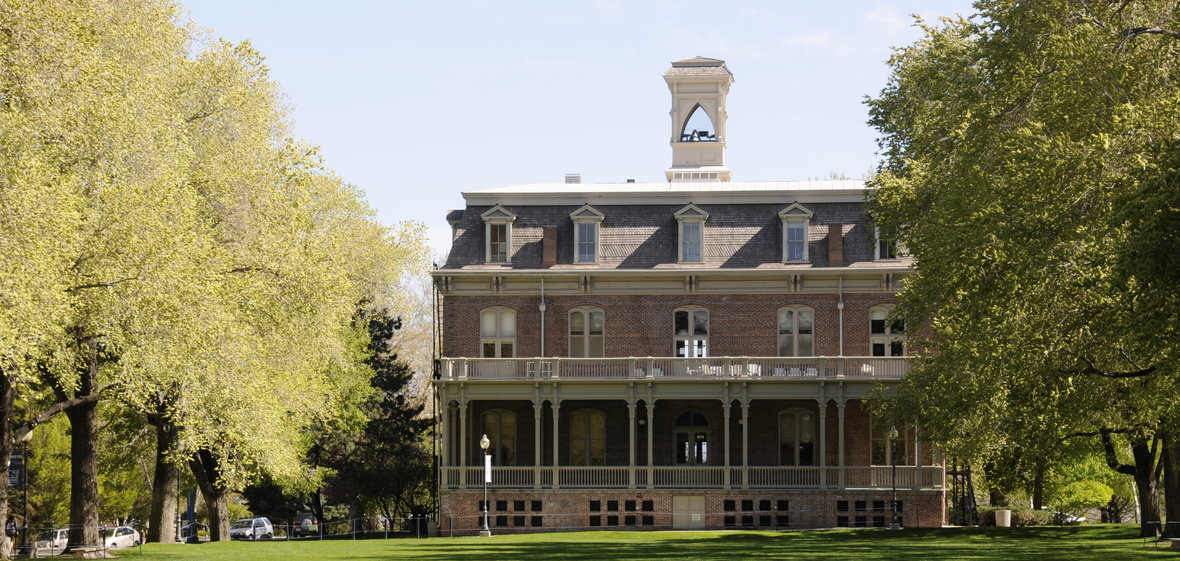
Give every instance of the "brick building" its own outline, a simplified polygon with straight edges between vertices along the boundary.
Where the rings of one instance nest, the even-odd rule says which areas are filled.
[[[664,183],[581,184],[572,176],[565,183],[512,186],[463,193],[466,207],[449,215],[454,235],[448,261],[433,274],[439,300],[440,354],[435,384],[440,407],[439,520],[442,532],[473,533],[479,529],[484,472],[480,437],[487,434],[493,467],[488,506],[491,531],[608,527],[673,528],[881,526],[889,524],[895,479],[902,525],[939,526],[945,519],[944,471],[940,455],[909,427],[874,427],[866,403],[878,386],[897,382],[907,371],[905,328],[887,317],[910,263],[888,240],[880,238],[865,211],[863,181],[732,182],[725,164],[725,98],[733,78],[722,60],[696,58],[675,62],[664,76],[671,91],[673,164]]]

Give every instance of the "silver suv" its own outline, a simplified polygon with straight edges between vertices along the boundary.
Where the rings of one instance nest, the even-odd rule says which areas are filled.
[[[230,534],[230,539],[237,539],[253,541],[263,539],[272,539],[274,534],[271,522],[266,517],[259,517],[257,518],[243,518],[236,521],[231,525]]]

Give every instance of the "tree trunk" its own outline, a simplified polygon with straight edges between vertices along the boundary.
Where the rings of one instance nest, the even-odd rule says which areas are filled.
[[[1044,496],[1044,477],[1046,469],[1046,463],[1043,458],[1038,458],[1035,464],[1035,469],[1033,485],[1032,508],[1038,510],[1042,508]]]
[[[1163,467],[1166,522],[1164,526],[1164,537],[1173,538],[1180,538],[1180,440],[1167,434],[1163,439],[1162,453]]]
[[[228,496],[229,492],[221,478],[219,460],[208,450],[202,449],[193,455],[189,463],[207,506],[210,518],[210,541],[229,541]]]
[[[1157,451],[1144,440],[1132,443],[1132,452],[1136,462],[1134,475],[1136,483],[1140,507],[1141,537],[1158,537],[1161,524],[1159,500],[1157,470]]]
[[[168,459],[168,454],[173,448],[176,438],[176,428],[162,417],[156,424],[157,447],[152,485],[152,504],[147,541],[162,543],[176,543],[177,496],[179,481],[179,468]]]
[[[9,465],[14,444],[13,439],[14,391],[7,373],[0,370],[0,460],[5,466]],[[5,522],[9,519],[8,490],[7,481],[0,486],[0,520]],[[7,559],[12,558],[12,540],[5,534],[0,531],[0,558]]]
[[[99,500],[97,484],[98,468],[98,442],[97,401],[88,401],[69,408],[66,412],[71,428],[71,498],[69,544],[66,553],[80,546],[97,546],[101,544],[98,530],[99,516],[98,508]],[[95,390],[98,367],[98,354],[97,341],[88,341],[82,345],[87,355],[87,363],[81,372],[78,396],[88,396]]]

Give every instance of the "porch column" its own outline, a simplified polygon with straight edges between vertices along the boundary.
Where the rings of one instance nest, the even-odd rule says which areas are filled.
[[[748,462],[748,445],[749,423],[748,417],[749,407],[748,401],[741,404],[742,412],[742,489],[748,489],[749,485]]]
[[[731,406],[730,402],[726,401],[722,404],[723,414],[723,452],[724,462],[723,489],[729,489],[731,479],[730,472],[731,463],[730,456],[730,445],[731,441],[730,428],[730,422]]]
[[[839,489],[845,489],[845,434],[844,427],[845,409],[846,401],[842,399],[837,402],[838,422],[838,465],[839,469],[838,480]]]
[[[919,427],[915,418],[914,427],[914,472],[913,489],[916,490],[920,489],[922,484],[923,474],[921,467],[922,465],[922,451],[921,440],[919,436]]]
[[[826,464],[826,427],[827,397],[818,399],[819,404],[818,411],[819,424],[818,447],[818,460],[817,464],[820,468],[820,484],[822,489],[828,487]]]
[[[534,400],[533,408],[534,410],[534,472],[533,477],[535,490],[541,488],[541,471],[543,451],[542,430],[542,423],[543,405]]]
[[[646,487],[651,489],[654,485],[654,461],[653,434],[655,430],[654,421],[654,410],[655,400],[650,400],[645,403],[646,417],[646,426],[647,474]]]
[[[552,420],[553,430],[552,441],[553,445],[552,462],[553,467],[551,484],[553,489],[559,488],[559,440],[559,414],[560,406],[555,400],[552,404]]]
[[[467,403],[459,403],[459,466],[467,468]],[[466,470],[460,470],[461,474],[459,477],[459,484],[461,488],[467,488],[467,477]]]
[[[439,433],[440,437],[439,456],[439,466],[446,467],[450,466],[450,460],[448,446],[450,440],[449,435],[449,420],[451,413],[451,408],[449,404],[444,407],[439,420]]]
[[[635,488],[636,450],[636,413],[637,405],[633,402],[628,403],[629,423],[629,465],[627,478],[628,480],[628,488],[632,489]]]

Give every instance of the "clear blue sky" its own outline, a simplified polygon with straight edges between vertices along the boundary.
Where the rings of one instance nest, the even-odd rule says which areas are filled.
[[[661,181],[672,156],[668,143],[670,95],[661,76],[672,60],[701,56],[724,59],[736,78],[728,99],[728,165],[735,181],[822,178],[835,171],[857,178],[877,164],[875,134],[867,125],[863,97],[877,93],[885,84],[890,46],[909,44],[920,35],[909,13],[930,20],[971,11],[969,0],[923,0],[808,2],[768,1],[470,0],[428,1],[181,0],[195,24],[231,41],[252,40],[289,97],[298,137],[320,145],[327,163],[346,180],[361,187],[384,224],[416,219],[429,226],[431,246],[441,255],[450,243],[445,211],[463,206],[461,191],[516,184],[562,181],[565,173],[581,173],[584,182]]]

